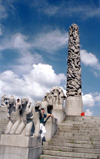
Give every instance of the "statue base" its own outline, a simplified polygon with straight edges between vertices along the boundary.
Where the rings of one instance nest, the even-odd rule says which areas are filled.
[[[27,136],[17,135],[19,136],[15,135],[1,135],[0,153],[0,159],[38,159],[38,158],[42,152],[42,143],[40,135],[39,137]]]
[[[70,115],[81,116],[81,114],[83,110],[82,97],[83,96],[78,97],[70,96],[71,97],[67,97],[66,102],[66,115]]]

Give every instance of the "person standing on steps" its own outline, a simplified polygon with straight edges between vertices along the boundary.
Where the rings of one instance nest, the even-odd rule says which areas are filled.
[[[53,117],[53,115],[51,114],[45,114],[45,109],[43,108],[41,108],[41,112],[40,125],[40,132],[42,140],[42,145],[44,140],[45,141],[46,141],[45,137],[46,133],[46,129],[45,126],[46,122],[47,121],[49,117]],[[46,117],[46,120],[45,119]]]

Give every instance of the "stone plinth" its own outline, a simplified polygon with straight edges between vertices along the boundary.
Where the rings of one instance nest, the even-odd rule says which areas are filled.
[[[66,115],[73,115],[80,116],[83,109],[82,101],[82,97],[81,96],[79,97],[67,97],[66,104]]]
[[[5,106],[0,106],[0,120],[8,119],[7,118],[8,108]]]
[[[46,141],[49,141],[54,135],[57,130],[58,126],[57,125],[57,119],[56,118],[52,118],[50,117],[47,122],[45,126],[46,128],[46,132],[47,130],[46,135]]]
[[[58,121],[58,123],[61,123],[64,119],[66,115],[65,109],[54,109],[52,110],[52,114]]]
[[[31,136],[29,137],[18,135],[19,136],[15,135],[1,135],[1,139],[0,154],[0,159],[38,159],[38,158],[42,152],[42,143],[40,135],[39,137],[31,137]]]

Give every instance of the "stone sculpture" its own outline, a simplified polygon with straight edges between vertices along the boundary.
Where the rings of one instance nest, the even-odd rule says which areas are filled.
[[[59,109],[60,106],[63,107],[63,102],[66,98],[66,96],[65,96],[62,88],[55,86],[57,87],[53,87],[53,88],[50,92],[52,96],[53,100],[53,107],[58,107]]]
[[[16,134],[16,129],[17,131],[19,124],[20,126],[21,120],[21,116],[20,111],[21,113],[22,107],[21,102],[20,101],[16,103],[15,109],[15,113],[16,117],[14,119],[16,120],[11,129],[10,134]]]
[[[61,122],[62,122],[66,115],[64,107],[64,102],[66,98],[66,96],[65,96],[62,88],[60,87],[55,86],[55,88],[54,86],[50,92],[45,94],[43,100],[41,102],[37,102],[38,108],[41,108],[39,109],[43,108],[45,109],[45,113],[47,113],[51,114],[57,119],[58,119],[59,124]],[[47,117],[46,122],[48,119]]]
[[[67,71],[67,97],[70,96],[80,96],[81,94],[81,66],[80,62],[81,64],[80,57],[80,51],[79,36],[79,29],[77,25],[75,24],[73,24],[69,29],[69,38],[68,53],[67,68],[68,66]]]
[[[39,137],[40,127],[40,116],[41,114],[43,118],[43,115],[41,111],[41,102],[39,101],[37,101],[35,105],[35,107],[33,107],[34,116],[33,121],[35,126],[34,135],[34,136]]]
[[[40,105],[42,105],[40,107],[42,108],[43,107],[45,110],[46,113],[49,106],[50,108],[50,105],[52,109],[59,108],[57,109],[62,108],[63,108],[63,102],[66,98],[66,96],[65,96],[62,88],[55,86],[57,87],[53,87],[52,90],[48,93],[46,93]]]
[[[23,134],[21,135],[30,136],[34,135],[35,137],[39,137],[40,122],[39,117],[39,112],[36,112],[28,98],[23,98],[22,97],[21,102],[16,102],[16,100],[14,96],[10,96],[12,97],[9,97],[8,110],[8,117],[9,121],[5,131],[5,134],[18,135]]]
[[[32,134],[33,118],[34,116],[33,117],[32,104],[31,102],[28,102],[26,106],[25,112],[26,114],[26,123],[25,132],[25,136],[31,136]]]
[[[5,133],[5,134],[9,134],[13,125],[12,114],[13,111],[15,111],[16,101],[14,96],[13,95],[8,98],[9,99],[8,106],[8,117],[9,121],[6,128]]]
[[[67,69],[67,85],[66,89],[67,93],[66,92],[67,97],[66,102],[66,111],[67,115],[80,115],[82,111],[82,105],[81,88],[81,67],[80,50],[79,33],[79,29],[77,25],[76,24],[72,24],[72,25],[69,29],[69,35],[68,52]]]
[[[6,103],[8,99],[5,94],[4,94],[1,99],[1,106],[7,106],[9,104],[7,103]]]
[[[9,121],[5,131],[5,134],[2,134],[1,137],[0,159],[8,159],[6,158],[12,159],[16,158],[21,159],[38,159],[43,149],[41,135],[39,134],[40,130],[40,125],[39,114],[40,113],[36,112],[28,98],[22,98],[21,101],[19,100],[16,101],[20,101],[18,102],[16,102],[15,96],[10,96],[12,97],[9,97],[8,107],[8,111],[9,117],[8,115]],[[9,151],[9,155],[8,153]]]

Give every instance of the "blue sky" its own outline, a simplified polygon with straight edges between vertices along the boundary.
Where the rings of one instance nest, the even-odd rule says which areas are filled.
[[[12,94],[20,98],[24,96],[28,97],[32,100],[33,104],[38,100],[42,100],[45,93],[50,91],[53,86],[61,86],[65,91],[66,87],[67,56],[68,48],[68,31],[71,24],[75,23],[79,26],[80,40],[81,65],[82,69],[82,86],[84,111],[89,115],[100,116],[100,55],[100,2],[99,0],[38,0],[22,0],[24,1],[16,0],[0,0],[0,97],[5,93],[8,97]]]

